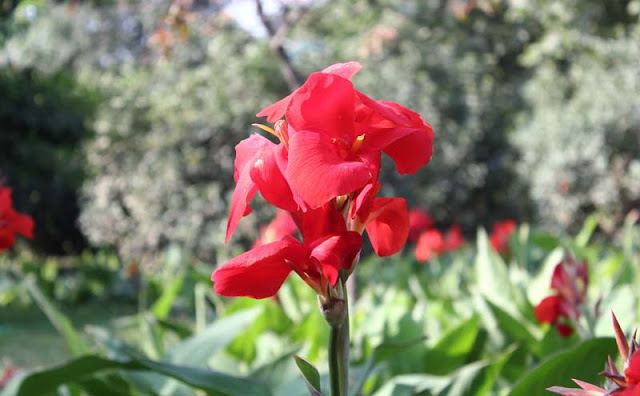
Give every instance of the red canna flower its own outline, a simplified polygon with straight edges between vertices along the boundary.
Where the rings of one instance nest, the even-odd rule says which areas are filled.
[[[571,257],[567,257],[556,266],[551,281],[551,288],[555,290],[558,294],[544,298],[535,308],[535,313],[537,320],[541,323],[549,323],[557,328],[559,334],[565,337],[570,336],[573,332],[573,328],[570,323],[577,324],[580,316],[580,308],[586,300],[586,293],[588,282],[588,274],[586,261],[579,262]]]
[[[256,247],[280,240],[287,236],[292,236],[297,232],[297,227],[294,221],[288,212],[282,210],[278,210],[275,218],[266,226],[261,228],[260,234],[253,247]]]
[[[441,232],[436,229],[430,229],[422,233],[419,238],[415,250],[415,256],[418,261],[428,261],[431,257],[441,255],[444,251],[444,238]]]
[[[515,221],[511,220],[507,220],[494,224],[493,229],[490,236],[490,242],[493,249],[500,253],[504,253],[508,250],[509,246],[509,239],[515,230],[516,229],[516,225]]]
[[[381,152],[387,153],[395,162],[400,173],[413,173],[431,159],[433,134],[431,127],[417,114],[395,103],[372,100],[356,90],[349,79],[362,67],[354,61],[344,64],[334,65],[322,72],[311,74],[304,85],[287,97],[261,111],[257,116],[265,116],[272,122],[284,116],[289,125],[289,156],[286,176],[292,191],[302,199],[304,205],[316,208],[336,197],[346,195],[364,187],[367,183],[376,183]]]
[[[348,228],[362,234],[365,229],[376,254],[381,257],[393,255],[399,251],[405,245],[409,232],[409,217],[406,202],[403,198],[377,198],[376,196],[380,188],[380,183],[368,184],[361,190],[356,193],[350,208],[348,220]]]
[[[421,233],[430,228],[434,226],[434,221],[427,212],[418,208],[414,208],[409,211],[409,218],[410,228],[408,240],[414,243],[416,243]]]
[[[612,311],[612,319],[614,327],[616,341],[624,369],[622,373],[616,368],[610,355],[607,363],[608,369],[599,374],[611,380],[611,385],[608,390],[579,380],[572,379],[581,389],[568,388],[557,386],[546,389],[552,392],[567,396],[640,396],[640,349],[636,339],[636,333],[635,331],[630,344],[627,343],[625,336],[615,316]]]
[[[12,208],[11,188],[0,186],[0,252],[7,250],[15,243],[15,234],[19,234],[27,238],[32,239],[33,237],[33,229],[34,225],[33,220],[28,216],[17,212]]]
[[[362,239],[359,233],[347,230],[344,220],[336,209],[328,206],[308,212],[297,211],[294,215],[303,238],[303,242],[286,235],[282,240],[259,246],[226,262],[213,273],[211,279],[215,282],[214,291],[223,296],[246,296],[259,299],[274,296],[291,271],[295,272],[321,296],[327,296],[329,284],[335,287],[340,269],[350,269],[361,248]]]
[[[464,239],[460,227],[456,225],[452,225],[449,229],[446,234],[434,229],[427,230],[420,235],[415,250],[415,256],[418,261],[428,261],[431,257],[438,256],[446,252],[458,249],[460,247],[464,244]]]

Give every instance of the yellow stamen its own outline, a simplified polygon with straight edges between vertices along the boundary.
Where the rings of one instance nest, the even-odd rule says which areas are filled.
[[[355,153],[359,150],[362,145],[365,135],[363,134],[364,135],[359,135],[355,140],[351,147],[350,151],[351,153]]]
[[[275,130],[265,125],[255,123],[251,125],[258,128],[259,128],[271,134],[280,140],[282,138],[276,132]]]

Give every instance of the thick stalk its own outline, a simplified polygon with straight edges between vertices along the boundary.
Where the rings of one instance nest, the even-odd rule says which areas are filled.
[[[349,345],[349,326],[348,303],[347,294],[345,288],[345,282],[341,279],[343,291],[344,305],[344,316],[341,323],[330,324],[329,355],[329,365],[331,389],[331,396],[347,396],[348,392]]]

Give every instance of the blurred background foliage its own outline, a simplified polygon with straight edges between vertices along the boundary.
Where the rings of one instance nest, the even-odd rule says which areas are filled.
[[[595,209],[609,216],[611,233],[629,210],[640,205],[640,126],[637,27],[640,4],[637,0],[587,1],[424,1],[266,2],[261,21],[255,13],[254,1],[193,1],[111,2],[4,1],[0,61],[3,90],[1,138],[6,153],[0,162],[8,184],[15,188],[20,208],[34,214],[38,225],[37,247],[48,253],[77,252],[88,246],[113,246],[127,261],[151,258],[174,242],[211,261],[219,247],[231,190],[233,146],[251,132],[256,110],[283,96],[307,74],[334,62],[356,59],[365,67],[354,80],[358,88],[372,97],[396,101],[419,112],[435,127],[435,158],[416,178],[396,176],[386,162],[383,192],[407,196],[411,205],[425,207],[442,225],[457,223],[468,232],[503,218],[539,221],[541,226],[574,229]],[[253,237],[257,228],[251,220],[243,223],[245,237]],[[259,210],[258,220],[268,215]]]

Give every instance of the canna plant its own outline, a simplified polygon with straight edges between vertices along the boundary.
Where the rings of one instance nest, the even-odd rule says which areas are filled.
[[[400,174],[412,174],[430,161],[432,153],[433,130],[417,113],[392,102],[373,100],[355,89],[350,79],[362,68],[356,61],[332,65],[321,72],[312,73],[304,84],[288,96],[257,113],[275,126],[255,125],[278,139],[277,144],[257,133],[237,144],[234,177],[236,184],[232,199],[226,235],[228,242],[240,220],[251,212],[250,202],[258,190],[267,202],[289,213],[301,236],[300,241],[285,231],[279,240],[256,244],[254,248],[226,262],[213,272],[214,291],[221,296],[246,296],[258,299],[274,296],[291,272],[296,272],[316,293],[321,311],[330,328],[329,355],[329,370],[332,395],[346,395],[348,391],[349,323],[346,280],[356,270],[362,244],[362,234],[366,231],[377,256],[389,256],[401,250],[409,236],[410,225],[407,204],[403,198],[378,197],[380,186],[378,179],[383,152],[391,158]],[[297,360],[298,366],[308,368],[307,364]]]

